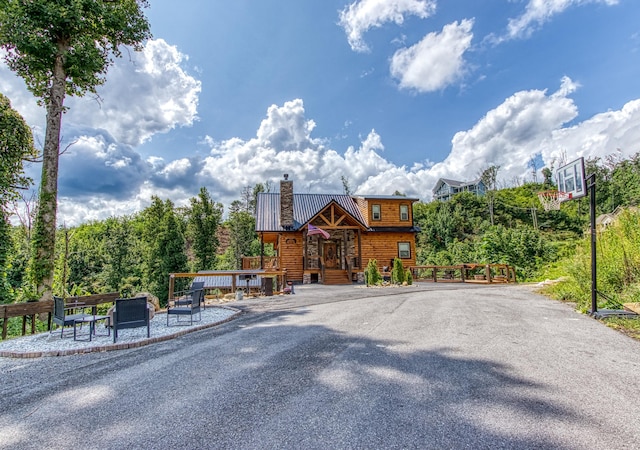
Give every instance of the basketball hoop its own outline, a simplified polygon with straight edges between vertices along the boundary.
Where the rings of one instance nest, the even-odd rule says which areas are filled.
[[[560,210],[560,204],[565,201],[571,199],[571,195],[561,191],[550,190],[548,191],[542,191],[537,194],[540,202],[544,206],[545,211],[556,210]]]

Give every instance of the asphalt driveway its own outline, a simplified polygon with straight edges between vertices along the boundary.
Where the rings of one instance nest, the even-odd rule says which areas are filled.
[[[127,448],[510,448],[605,449],[640,448],[640,343],[616,332],[564,305],[535,294],[530,286],[486,286],[451,284],[423,284],[404,288],[377,289],[312,286],[296,287],[296,295],[234,303],[245,313],[227,324],[136,349],[60,357],[29,359],[0,358],[0,448]]]

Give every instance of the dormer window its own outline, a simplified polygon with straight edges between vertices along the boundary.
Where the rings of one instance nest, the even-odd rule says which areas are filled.
[[[400,220],[403,221],[409,221],[409,210],[408,205],[403,204],[401,205],[400,206]]]
[[[372,220],[381,220],[381,208],[379,204],[373,204],[372,207]]]

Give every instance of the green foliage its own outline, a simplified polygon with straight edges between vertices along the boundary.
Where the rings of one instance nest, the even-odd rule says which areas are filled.
[[[70,0],[65,1],[39,0],[24,1],[10,0],[0,0],[0,48],[4,50],[4,59],[10,69],[24,79],[27,87],[47,108],[40,195],[32,246],[33,250],[30,267],[30,275],[37,290],[46,299],[51,297],[53,287],[56,231],[58,168],[61,124],[65,95],[83,95],[88,92],[95,93],[96,87],[104,83],[107,69],[113,62],[112,56],[120,57],[122,46],[131,46],[135,49],[141,49],[142,42],[151,36],[148,23],[141,10],[149,4],[144,0],[120,0],[116,1]]]
[[[515,228],[508,228],[500,225],[488,228],[481,239],[481,263],[498,263],[511,265],[515,267],[521,280],[532,278],[545,262],[554,259],[555,255],[554,250],[547,242],[539,231],[527,226],[522,226]]]
[[[17,197],[17,190],[31,185],[32,180],[24,175],[23,168],[23,160],[30,158],[34,158],[37,152],[34,147],[31,129],[19,113],[12,108],[9,99],[0,93],[0,209],[9,201]]]
[[[229,255],[225,259],[224,264],[231,265],[230,269],[240,269],[242,266],[242,256],[256,256],[259,252],[259,244],[255,230],[255,220],[253,215],[243,210],[235,209],[230,212],[229,217],[225,224],[229,231],[230,239]]]
[[[167,304],[168,296],[169,273],[187,272],[187,259],[185,249],[185,241],[183,232],[184,224],[178,217],[170,200],[163,202],[157,197],[153,196],[151,205],[142,212],[139,217],[139,224],[143,245],[143,284],[155,295],[160,299],[161,305]]]
[[[13,295],[7,274],[7,269],[9,265],[9,258],[11,247],[11,243],[10,226],[2,209],[0,209],[0,304],[5,303],[9,303],[13,300]]]
[[[31,255],[28,272],[31,284],[35,286],[38,294],[51,293],[53,281],[53,275],[55,264],[54,260],[55,254],[55,222],[55,213],[57,205],[57,192],[50,193],[41,191],[39,199],[39,205],[34,228],[31,235]],[[43,182],[46,182],[46,178],[43,173]]]
[[[392,274],[391,272],[392,282],[395,283],[400,284],[404,283],[406,279],[405,270],[403,266],[402,260],[399,258],[395,258],[393,263]]]
[[[474,262],[479,263],[507,263],[516,265],[520,279],[536,278],[540,269],[546,264],[557,259],[558,255],[570,252],[581,235],[586,220],[577,209],[543,212],[537,198],[537,193],[544,187],[536,183],[530,183],[519,187],[492,191],[493,222],[491,226],[491,215],[485,198],[468,192],[457,194],[448,202],[417,203],[414,208],[414,216],[421,230],[418,235],[417,264],[451,265]],[[538,228],[533,227],[537,222]]]
[[[191,205],[188,216],[187,236],[192,245],[191,246],[194,256],[194,260],[192,264],[192,271],[205,270],[210,270],[215,267],[216,255],[219,244],[217,232],[222,220],[223,208],[222,204],[213,202],[206,188],[202,187],[197,197],[190,199]]]
[[[26,290],[30,290],[29,278],[27,273],[30,254],[28,231],[23,225],[9,228],[10,237],[7,243],[10,243],[11,247],[8,253],[5,269],[7,274],[7,280],[14,295],[14,300],[23,301],[25,300],[23,293]]]
[[[143,41],[151,37],[149,24],[141,9],[148,6],[146,1],[127,0],[109,1],[81,0],[57,1],[45,0],[21,1],[3,0],[0,4],[0,47],[6,50],[5,59],[9,68],[25,80],[29,90],[47,103],[50,95],[56,60],[61,58],[66,93],[70,95],[83,95],[87,92],[95,93],[95,87],[104,83],[107,69],[113,62],[111,55],[119,57],[121,53],[121,46],[131,46],[138,51]]]
[[[378,268],[376,259],[370,259],[368,262],[365,274],[367,285],[379,285],[382,281],[382,276]]]
[[[405,277],[407,285],[412,285],[413,283],[413,277],[412,273],[410,269],[407,269],[406,272]]]
[[[618,221],[597,235],[596,257],[598,291],[605,293],[607,298],[598,296],[598,308],[618,308],[621,303],[634,302],[640,302],[640,212],[626,211],[618,217]],[[568,279],[546,288],[545,292],[560,300],[576,302],[580,310],[585,311],[591,307],[591,245],[590,236],[585,236],[581,241],[574,255],[568,256],[558,265],[564,269]]]

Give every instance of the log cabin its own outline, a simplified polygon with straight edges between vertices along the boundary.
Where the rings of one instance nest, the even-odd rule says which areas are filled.
[[[243,268],[286,269],[288,280],[297,283],[345,284],[355,282],[364,282],[364,271],[370,259],[376,259],[381,272],[385,266],[391,267],[395,258],[401,258],[405,267],[416,265],[416,234],[418,230],[413,223],[413,205],[418,199],[401,196],[326,194],[294,194],[293,183],[286,175],[280,182],[280,193],[258,193],[256,208],[256,230],[261,242],[261,256],[244,262]],[[264,257],[264,244],[272,244],[277,257]]]

